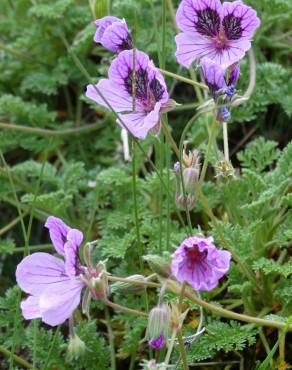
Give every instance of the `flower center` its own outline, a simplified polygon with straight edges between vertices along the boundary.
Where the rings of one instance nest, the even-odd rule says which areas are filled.
[[[194,245],[193,247],[189,248],[185,247],[185,251],[187,255],[187,257],[190,263],[192,264],[196,262],[200,262],[204,260],[207,256],[207,253],[209,253],[205,250],[201,252],[199,249],[198,245]]]
[[[225,33],[221,28],[219,32],[219,33],[214,39],[215,47],[218,49],[225,49],[228,45],[228,40]]]

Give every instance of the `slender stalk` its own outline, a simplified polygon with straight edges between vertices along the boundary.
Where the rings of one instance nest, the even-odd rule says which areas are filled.
[[[279,356],[280,364],[281,364],[285,363],[285,345],[286,335],[285,331],[279,331]]]
[[[174,151],[178,159],[179,159],[179,150],[169,130],[168,126],[164,120],[163,119],[161,120],[162,124],[162,128],[165,136],[169,144],[172,148]]]
[[[135,223],[136,237],[137,239],[138,249],[140,269],[142,273],[144,273],[143,256],[143,247],[141,239],[140,230],[140,224],[138,212],[137,188],[136,175],[137,177],[136,162],[136,149],[135,142],[133,139],[132,144],[132,174],[133,196],[134,215]],[[144,292],[144,298],[145,308],[148,313],[148,306],[149,308],[147,291],[145,289]]]
[[[26,368],[31,369],[33,369],[37,370],[36,368],[32,367],[34,366],[19,356],[16,355],[12,353],[4,347],[0,345],[0,352],[7,357],[11,357],[12,356],[15,362],[21,365]]]
[[[181,330],[179,330],[178,329],[177,336],[179,347],[180,352],[182,361],[183,367],[184,370],[188,370],[189,369],[187,361],[187,356],[182,335]]]
[[[19,222],[21,218],[18,216],[2,228],[0,230],[0,236],[1,236],[7,232],[12,228]],[[27,212],[26,213],[25,211],[23,216],[26,216]]]
[[[46,137],[54,136],[58,136],[79,135],[84,133],[88,133],[90,132],[99,130],[102,126],[101,123],[92,124],[84,125],[79,127],[63,129],[64,130],[54,130],[38,128],[35,128],[27,126],[13,124],[7,123],[0,123],[0,128],[9,130],[26,132],[28,133]]]
[[[225,161],[228,162],[229,162],[229,152],[228,135],[227,122],[224,121],[222,124],[223,129],[223,133],[224,149],[224,153]]]
[[[106,299],[104,302],[109,306],[114,309],[120,311],[121,311],[143,317],[148,317],[148,314],[145,313],[137,310],[122,306]]]
[[[236,313],[223,308],[212,304],[207,302],[196,296],[192,293],[186,290],[185,296],[195,303],[203,307],[207,310],[217,314],[220,316],[245,322],[252,323],[258,326],[263,326],[276,328],[281,329],[287,329],[288,331],[292,331],[292,325],[277,321],[264,319],[243,314]]]
[[[110,347],[111,367],[112,370],[116,370],[116,362],[115,351],[114,338],[114,334],[111,325],[111,321],[109,311],[107,306],[105,306],[105,313],[106,323],[108,334],[109,343]]]
[[[214,120],[213,124],[211,128],[211,131],[208,142],[207,149],[204,159],[199,181],[201,187],[204,181],[208,165],[209,161],[209,158],[214,139],[215,139],[217,126],[217,122]]]
[[[175,341],[175,339],[177,335],[177,331],[175,328],[172,333],[172,334],[168,347],[167,353],[164,362],[165,368],[166,370],[169,363],[173,349]]]
[[[184,77],[168,71],[160,68],[158,68],[159,71],[166,76],[170,77],[177,80],[181,81],[193,86],[200,87],[200,88],[208,90],[208,89],[207,85],[198,82],[191,79],[187,78]]]

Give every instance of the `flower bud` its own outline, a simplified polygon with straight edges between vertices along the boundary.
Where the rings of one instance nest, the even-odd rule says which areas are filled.
[[[239,79],[240,71],[240,65],[238,64],[236,64],[230,67],[231,68],[232,68],[229,75],[229,80],[228,84],[229,86],[233,85],[235,87]]]
[[[170,318],[170,314],[168,306],[165,304],[160,304],[152,309],[149,314],[149,319],[147,328],[146,332],[146,336],[149,344],[153,349],[157,349],[162,348],[165,344],[168,337],[169,326]]]
[[[89,282],[92,293],[93,292],[95,300],[96,299],[104,299],[108,296],[109,292],[109,290],[107,272],[102,272],[96,277],[92,277]]]
[[[163,252],[163,256],[155,255],[152,254],[144,256],[143,259],[146,260],[152,271],[163,277],[167,278],[172,275],[171,274],[171,270],[170,265],[171,257],[169,253],[165,252],[164,254]]]
[[[74,334],[70,336],[67,352],[67,357],[70,362],[74,360],[76,360],[80,357],[83,356],[86,351],[86,346],[84,342],[82,341],[78,335],[74,333]]]
[[[142,369],[143,370],[166,370],[166,369],[171,367],[171,365],[168,366],[164,363],[157,363],[155,359],[150,359],[152,360],[143,360],[140,365],[141,365]]]
[[[195,150],[186,154],[186,145],[185,143],[183,151],[183,169],[177,161],[174,166],[174,172],[176,176],[176,193],[175,197],[176,203],[179,207],[184,208],[186,205],[190,211],[193,208],[195,203],[195,187],[198,182],[200,173],[199,152]],[[183,189],[181,181],[181,170],[184,183],[185,197],[183,193]]]
[[[135,293],[140,291],[144,291],[145,287],[145,285],[141,284],[141,285],[124,282],[117,282],[111,285],[111,292],[114,293],[119,293],[128,294]],[[135,280],[143,282],[147,280],[146,279],[143,275],[140,275],[136,274],[126,278],[128,279],[126,280]]]
[[[217,163],[215,167],[216,173],[216,177],[225,178],[225,179],[229,178],[233,178],[235,175],[235,171],[230,161],[228,163],[226,160],[222,160],[218,162]]]

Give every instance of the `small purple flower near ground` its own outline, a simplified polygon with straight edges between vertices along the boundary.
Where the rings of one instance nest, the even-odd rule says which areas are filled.
[[[114,110],[119,114],[120,119],[117,119],[117,123],[122,127],[123,125],[130,131],[132,135],[139,139],[144,139],[150,130],[156,133],[159,130],[160,124],[161,113],[167,111],[175,106],[175,102],[170,100],[164,78],[149,58],[147,54],[137,50],[134,58],[133,50],[127,50],[120,53],[113,61],[108,72],[109,79],[101,79],[96,86],[101,93]],[[93,85],[87,85],[86,97],[109,109],[108,105],[97,92]],[[134,73],[133,71],[134,59],[136,61]],[[135,75],[135,81],[132,80]]]
[[[165,338],[163,333],[162,332],[159,336],[154,339],[148,341],[148,343],[151,348],[156,350],[159,349],[163,348],[165,345]]]
[[[61,220],[55,217],[50,216],[47,220],[45,227],[49,229],[50,236],[53,244],[57,252],[64,257],[64,261],[47,253],[35,253],[24,258],[17,267],[16,274],[16,279],[18,284],[23,291],[29,294],[28,298],[21,302],[21,307],[24,318],[29,319],[40,318],[47,324],[53,326],[59,325],[69,318],[80,302],[81,296],[81,291],[85,284],[79,275],[82,273],[83,269],[79,262],[78,251],[83,239],[83,235],[81,231],[69,227]]]
[[[96,20],[95,24],[97,28],[94,38],[94,42],[102,44],[101,45],[105,48],[113,52],[118,53],[124,50],[129,50],[133,48],[132,38],[130,32],[124,19],[122,20],[118,18],[111,16],[106,16],[106,17]]]
[[[179,63],[183,66],[188,68],[197,59],[201,59],[207,57],[219,64],[229,66],[243,58],[246,51],[250,49],[253,35],[255,31],[260,25],[260,21],[255,10],[239,1],[221,3],[219,0],[182,0],[176,15],[177,25],[182,32],[176,36],[177,51],[176,56]]]
[[[171,264],[172,273],[177,280],[181,282],[188,282],[195,290],[202,291],[209,291],[216,287],[220,278],[228,271],[231,257],[231,253],[225,250],[218,250],[213,243],[213,237],[207,237],[193,236],[184,240],[172,256],[172,266]]]

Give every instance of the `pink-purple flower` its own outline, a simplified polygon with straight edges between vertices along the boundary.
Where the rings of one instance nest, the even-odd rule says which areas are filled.
[[[126,23],[124,19],[120,19],[112,16],[107,16],[102,18],[95,21],[97,28],[96,32],[94,36],[94,41],[101,44],[105,48],[113,52],[118,53],[124,50],[129,50],[133,48],[133,44],[131,35]]]
[[[221,98],[221,104],[224,104],[226,102],[230,102],[233,97],[235,93],[235,88],[238,81],[240,72],[240,67],[238,63],[227,68],[220,65],[207,58],[206,58],[201,61],[200,65],[202,69],[203,73],[204,79],[215,102],[217,103],[219,98]],[[226,121],[230,118],[230,114],[228,108],[224,105],[220,108],[220,113],[217,118],[222,121],[222,120]]]
[[[108,72],[108,79],[101,79],[96,86],[97,91],[93,85],[87,85],[86,97],[109,109],[108,102],[111,106],[119,115],[117,122],[120,126],[127,128],[135,138],[144,139],[150,130],[157,132],[160,126],[161,113],[167,111],[175,106],[173,101],[169,100],[166,84],[162,75],[155,66],[152,60],[143,52],[136,50],[134,55],[134,50],[125,50],[118,55],[113,61]],[[99,95],[98,90],[103,96],[107,102]],[[135,68],[133,67],[135,60]]]
[[[201,59],[207,57],[219,64],[229,66],[243,58],[246,52],[251,46],[251,41],[255,31],[259,27],[260,22],[255,10],[240,1],[228,2],[221,4],[220,0],[182,0],[177,12],[176,18],[178,27],[182,32],[176,36],[177,51],[176,56],[179,63],[185,67],[189,67],[197,59]]]
[[[24,258],[17,267],[16,274],[16,279],[18,284],[23,291],[29,294],[28,298],[21,302],[21,307],[24,318],[29,319],[40,318],[47,324],[53,326],[59,325],[69,318],[80,302],[81,296],[81,291],[85,284],[80,276],[84,269],[81,265],[79,260],[78,251],[83,239],[83,235],[81,231],[69,227],[61,220],[55,217],[51,216],[47,219],[45,226],[49,231],[51,239],[57,253],[63,256],[64,260],[51,255],[47,253],[35,253]]]
[[[179,281],[189,283],[195,290],[202,291],[207,291],[211,290],[217,286],[219,279],[223,277],[225,273],[229,270],[229,266],[231,257],[231,253],[225,250],[219,250],[213,243],[213,238],[209,237],[193,236],[194,237],[189,237],[182,242],[172,256],[172,262],[171,267],[173,276]]]

